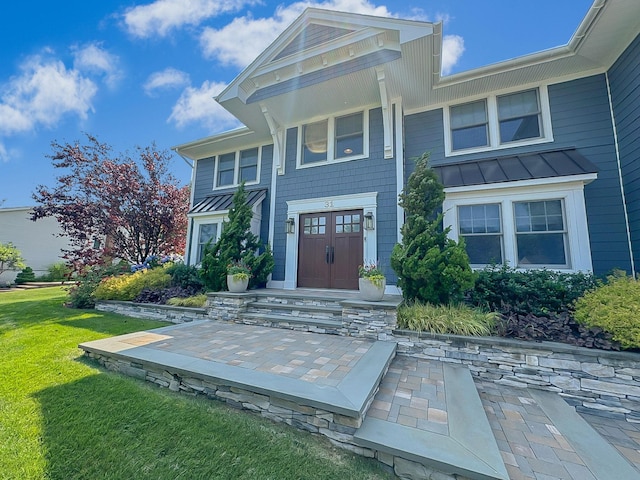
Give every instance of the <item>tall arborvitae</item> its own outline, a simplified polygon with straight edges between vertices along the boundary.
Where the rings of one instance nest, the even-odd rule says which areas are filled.
[[[415,171],[410,175],[407,185],[399,197],[399,204],[405,211],[405,223],[401,229],[402,243],[395,246],[391,258],[391,265],[398,276],[398,285],[402,290],[405,299],[411,301],[419,301],[437,304],[444,304],[462,300],[465,291],[473,287],[474,275],[469,264],[469,259],[463,244],[448,238],[450,228],[442,229],[443,215],[439,211],[445,196],[443,188],[435,173],[428,165],[429,154],[425,153],[417,159]]]
[[[274,266],[274,260],[269,246],[262,243],[257,235],[251,232],[252,207],[247,203],[247,194],[242,183],[234,194],[232,207],[229,211],[229,219],[223,223],[222,230],[219,240],[214,245],[206,245],[202,262],[201,275],[207,289],[211,291],[221,291],[227,288],[226,282],[227,266],[232,262],[243,261],[251,270],[252,276],[249,283],[249,288],[264,285]]]

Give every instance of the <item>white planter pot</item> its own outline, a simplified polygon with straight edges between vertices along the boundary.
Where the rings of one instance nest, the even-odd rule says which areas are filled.
[[[363,300],[370,301],[381,301],[384,295],[386,284],[386,279],[383,279],[380,285],[377,285],[367,278],[359,278],[359,287],[360,295]]]
[[[241,293],[247,290],[248,283],[250,278],[243,278],[245,279],[238,278],[234,275],[227,275],[227,284],[229,292],[234,293]]]

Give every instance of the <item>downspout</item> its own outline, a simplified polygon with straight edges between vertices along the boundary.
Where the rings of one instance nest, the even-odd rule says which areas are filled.
[[[625,225],[630,256],[631,268],[631,275],[635,278],[636,274],[630,229],[627,205],[625,193],[619,148],[618,142],[617,129],[612,100],[608,72],[605,72],[605,76],[611,119],[613,130],[614,142],[618,172],[621,193],[623,204],[623,208],[625,220]]]

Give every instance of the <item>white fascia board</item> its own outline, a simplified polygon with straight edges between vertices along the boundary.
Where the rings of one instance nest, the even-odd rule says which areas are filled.
[[[221,151],[228,150],[235,150],[242,146],[253,144],[258,144],[271,143],[271,136],[261,136],[258,138],[253,138],[258,136],[254,131],[246,127],[241,128],[225,132],[187,143],[175,146],[170,149],[193,160],[198,160],[203,158],[207,158]]]

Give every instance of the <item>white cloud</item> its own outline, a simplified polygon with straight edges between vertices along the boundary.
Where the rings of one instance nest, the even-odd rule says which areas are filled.
[[[200,88],[190,86],[185,89],[174,106],[168,121],[175,123],[177,127],[183,127],[189,124],[198,123],[204,126],[214,133],[229,129],[240,125],[238,121],[213,99],[228,86],[224,83],[220,83],[205,81]]]
[[[105,75],[105,82],[111,88],[115,87],[118,82],[122,77],[122,73],[118,67],[119,62],[119,58],[103,49],[101,45],[93,43],[80,47],[72,47],[74,58],[74,68],[80,71]]]
[[[0,162],[6,162],[10,159],[9,158],[8,152],[5,146],[0,141]],[[0,198],[0,203],[1,205],[2,201]]]
[[[312,7],[386,17],[394,16],[383,6],[376,6],[365,0],[331,0],[324,2],[297,2],[285,7],[279,5],[272,17],[255,19],[250,15],[235,18],[231,23],[220,29],[205,28],[201,36],[201,43],[205,56],[209,58],[215,58],[226,65],[232,65],[242,68],[250,63],[287,27],[308,7]]]
[[[445,75],[449,74],[453,67],[458,61],[465,49],[464,44],[464,40],[461,36],[455,35],[446,35],[443,37],[442,54],[442,74]]]
[[[74,114],[83,119],[87,118],[87,113],[93,110],[91,102],[97,91],[97,87],[92,80],[81,75],[79,71],[74,69],[68,70],[61,61],[34,56],[30,58],[22,65],[20,74],[10,79],[8,83],[0,86],[0,133],[9,134],[29,131],[40,125],[47,127],[54,126],[65,115]]]
[[[253,4],[255,0],[157,0],[149,4],[140,5],[127,9],[124,15],[125,26],[129,33],[136,37],[145,38],[156,35],[165,36],[171,31],[187,25],[198,25],[205,20],[221,14],[236,11],[245,6]]]
[[[185,72],[172,68],[166,68],[165,70],[153,73],[148,78],[143,87],[146,94],[152,96],[156,90],[165,89],[179,88],[189,84],[190,82],[189,75]]]

